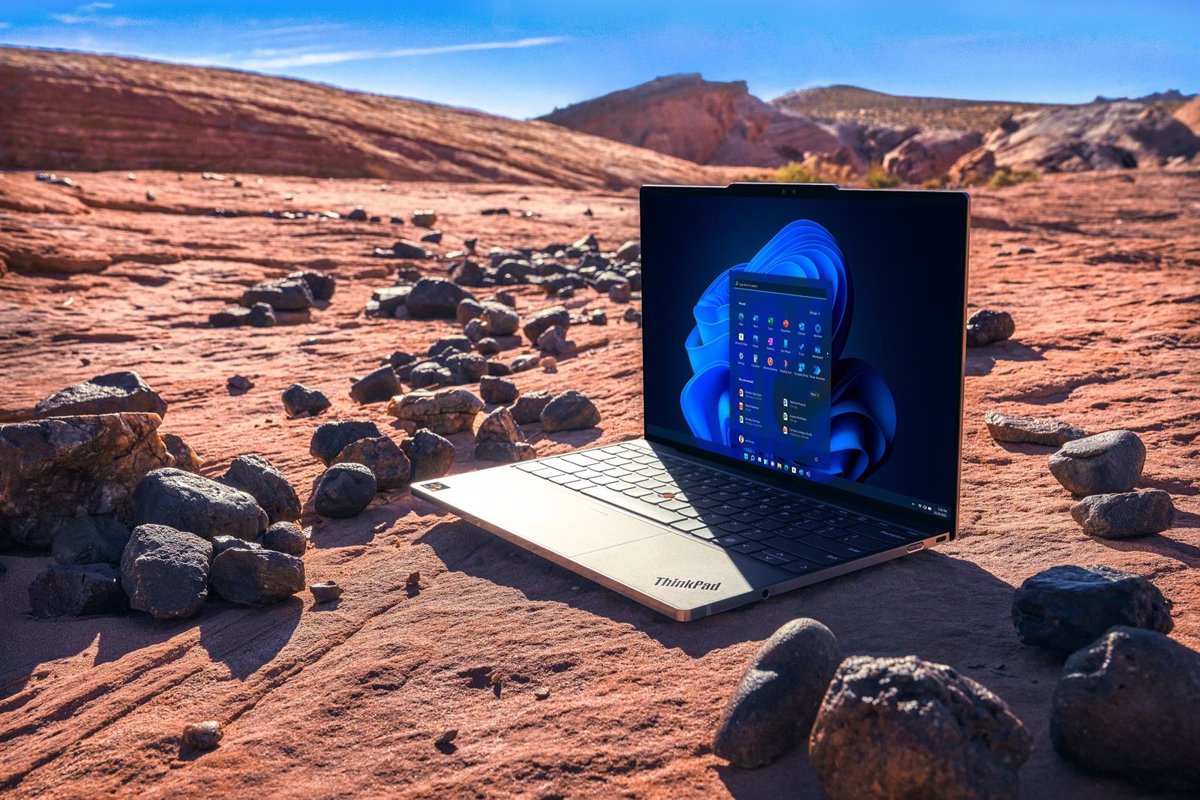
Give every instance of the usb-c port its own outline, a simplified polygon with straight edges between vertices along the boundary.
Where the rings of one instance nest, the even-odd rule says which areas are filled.
[[[916,552],[924,548],[923,542],[915,542],[917,543],[910,544],[907,548],[907,552],[910,553]]]
[[[938,543],[942,543],[948,540],[948,534],[944,534],[940,536],[936,539],[937,544]]]

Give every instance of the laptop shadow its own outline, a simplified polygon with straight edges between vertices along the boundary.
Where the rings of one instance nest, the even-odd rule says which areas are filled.
[[[737,643],[763,640],[789,620],[799,617],[815,617],[835,631],[847,653],[905,654],[918,653],[927,659],[956,661],[976,638],[982,652],[994,648],[997,635],[1016,643],[1009,621],[1013,587],[971,562],[930,551],[909,556],[693,622],[679,623],[461,520],[438,524],[416,541],[430,546],[449,569],[516,589],[532,601],[560,603],[637,628],[663,645],[697,658]]]

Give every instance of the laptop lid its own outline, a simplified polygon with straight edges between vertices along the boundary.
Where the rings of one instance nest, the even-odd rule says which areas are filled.
[[[839,189],[834,185],[734,184],[727,187],[644,186],[641,192],[645,438],[668,444],[836,502],[848,502],[954,532],[957,524],[962,415],[969,210],[967,194],[955,192]]]

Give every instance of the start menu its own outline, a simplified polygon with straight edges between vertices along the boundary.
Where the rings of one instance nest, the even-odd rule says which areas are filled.
[[[830,284],[826,281],[734,271],[731,275],[730,330],[731,352],[730,376],[732,445],[741,450],[743,459],[795,474],[807,474],[807,469],[820,468],[828,462],[830,446],[830,398],[828,341],[831,335]]]

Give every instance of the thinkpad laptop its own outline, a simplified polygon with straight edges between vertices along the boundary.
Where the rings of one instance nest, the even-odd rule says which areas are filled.
[[[646,186],[641,189],[644,433],[640,439],[413,484],[413,493],[507,540],[680,621],[693,620],[935,546],[954,538],[957,530],[969,213],[967,195],[954,192],[857,190],[827,185],[736,184],[725,187]]]

